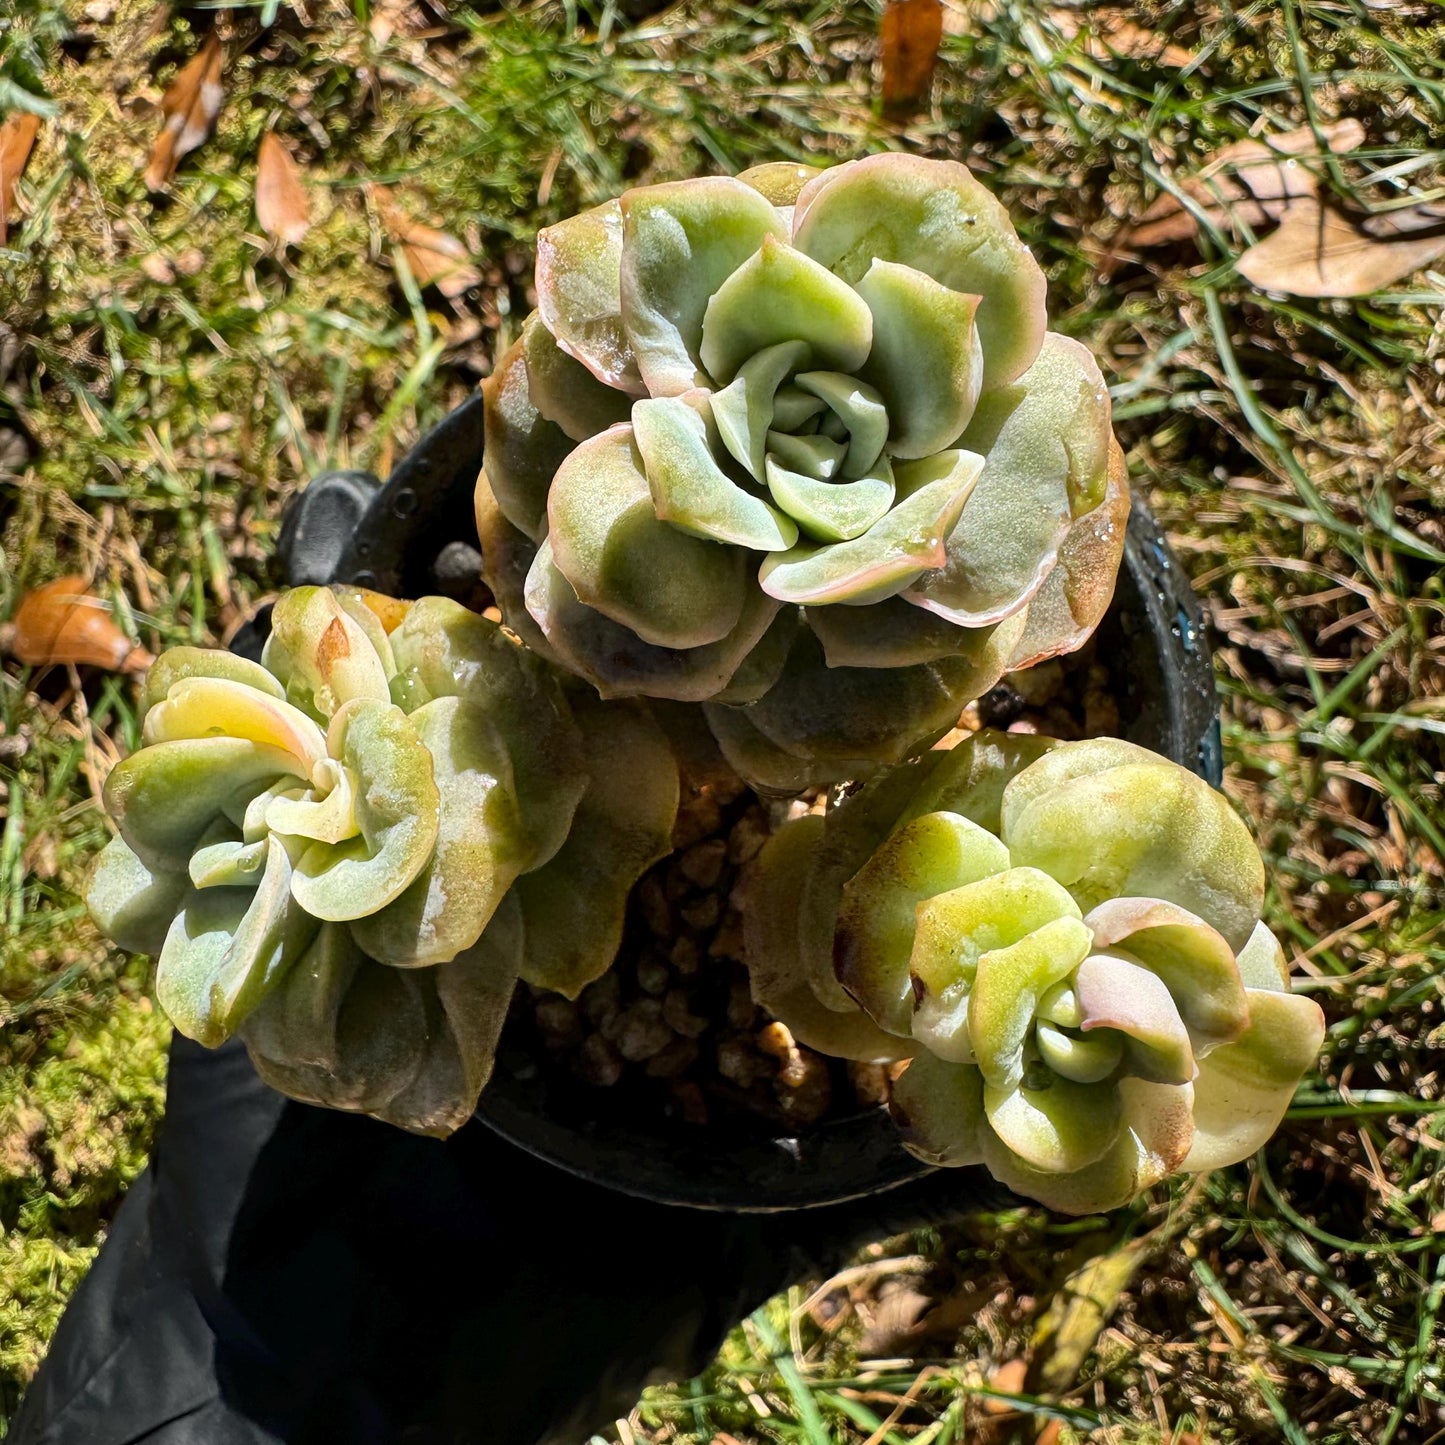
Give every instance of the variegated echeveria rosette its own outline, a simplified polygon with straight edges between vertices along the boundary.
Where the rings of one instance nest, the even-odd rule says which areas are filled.
[[[210,1047],[239,1032],[263,1078],[296,1098],[371,1114],[420,1132],[446,1134],[467,1120],[485,1083],[517,979],[573,995],[613,962],[627,893],[644,869],[667,851],[677,806],[677,773],[663,735],[638,705],[567,699],[551,670],[489,621],[439,596],[407,604],[354,588],[298,587],[279,598],[261,665],[220,650],[179,647],[160,656],[143,684],[142,746],[110,772],[104,801],[120,832],[102,853],[87,900],[100,926],[121,946],[158,955],[157,1000],[180,1031]]]
[[[929,744],[1004,673],[1080,646],[1108,606],[1122,550],[1129,495],[1101,373],[1085,347],[1046,330],[1044,277],[1001,206],[962,164],[887,153],[820,171],[793,164],[638,188],[539,233],[536,311],[485,385],[486,455],[477,501],[486,575],[511,627],[606,696],[642,695],[703,703],[725,755],[749,782],[779,792],[863,775]]]
[[[1003,1185],[1060,1211],[1084,1213],[1115,1208],[1176,1171],[1205,1171],[1239,1161],[1256,1151],[1275,1130],[1323,1040],[1324,1020],[1317,1003],[1291,992],[1283,950],[1261,919],[1265,871],[1248,831],[1223,797],[1186,769],[1117,739],[1069,743],[987,732],[878,777],[827,815],[802,817],[775,834],[761,856],[745,905],[747,956],[756,998],[808,1045],[849,1058],[910,1061],[893,1087],[892,1107],[910,1150],[936,1165],[984,1165]]]

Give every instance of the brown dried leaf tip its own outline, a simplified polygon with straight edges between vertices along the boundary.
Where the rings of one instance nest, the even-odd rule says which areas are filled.
[[[209,135],[218,114],[224,93],[222,85],[223,53],[219,37],[213,29],[207,35],[199,52],[176,76],[162,98],[161,105],[164,125],[152,148],[143,180],[151,192],[163,190],[172,178],[181,159],[200,146]]]
[[[259,149],[255,193],[255,206],[258,224],[266,234],[286,244],[298,245],[310,228],[309,201],[299,168],[284,142],[271,131],[262,137]]]
[[[13,208],[15,188],[27,164],[39,126],[39,117],[29,112],[19,112],[8,117],[0,127],[0,245],[6,241],[10,219],[14,213]]]
[[[14,617],[11,649],[17,660],[31,667],[64,664],[90,665],[133,673],[144,672],[155,659],[146,649],[134,645],[116,625],[106,605],[88,592],[86,578],[66,575],[25,594]]]
[[[890,0],[881,20],[882,100],[885,110],[904,109],[918,104],[928,92],[943,35],[943,8],[941,0]]]
[[[406,262],[420,287],[433,286],[446,299],[456,299],[483,281],[482,273],[471,263],[469,251],[461,241],[446,233],[414,220],[398,207],[386,188],[373,184],[367,188],[369,196],[387,233],[400,247]]]

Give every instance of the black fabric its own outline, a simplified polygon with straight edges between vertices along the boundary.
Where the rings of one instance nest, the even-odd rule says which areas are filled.
[[[652,1205],[570,1178],[472,1124],[444,1144],[368,1120],[288,1102],[259,1082],[239,1045],[209,1052],[178,1036],[172,1048],[168,1111],[152,1165],[130,1191],[94,1268],[83,1282],[11,1430],[10,1445],[271,1445],[271,1441],[532,1444],[543,1439],[575,1442],[632,1407],[650,1373],[682,1378],[701,1369],[734,1322],[793,1278],[831,1268],[861,1240],[954,1212],[961,1181],[940,1175],[872,1202],[784,1216],[742,1218]]]

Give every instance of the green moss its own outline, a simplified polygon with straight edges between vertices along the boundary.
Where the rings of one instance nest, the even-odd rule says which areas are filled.
[[[168,1026],[128,979],[94,997],[69,994],[63,1016],[0,1049],[0,1406],[12,1403],[40,1360],[67,1298],[85,1271],[127,1187],[144,1166],[163,1105]]]

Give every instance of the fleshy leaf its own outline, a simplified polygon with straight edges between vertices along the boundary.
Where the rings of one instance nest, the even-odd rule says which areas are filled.
[[[1063,883],[1087,911],[1116,896],[1165,899],[1197,915],[1221,933],[1233,949],[1244,947],[1260,915],[1264,888],[1264,867],[1249,831],[1225,798],[1185,768],[1118,740],[1100,740],[1066,744],[1040,759],[1011,783],[1004,797],[1002,835],[1016,862],[1042,868]]]
[[[1018,238],[1005,209],[962,164],[894,153],[871,156],[818,176],[797,197],[793,226],[793,244],[853,285],[859,283],[875,259],[914,267],[953,291],[984,297],[976,323],[983,346],[985,389],[1006,385],[1024,373],[1037,355],[1045,327],[1045,279],[1035,260]]]
[[[628,419],[633,397],[598,380],[585,366],[563,350],[535,312],[524,323],[521,339],[530,399],[540,414],[558,426],[572,441],[581,441],[597,432]]]
[[[327,925],[310,952],[246,1024],[242,1032],[259,1074],[275,1087],[296,1098],[337,1108],[360,1110],[412,1131],[445,1137],[469,1119],[492,1068],[493,1057],[515,983],[514,960],[506,945],[494,945],[490,927],[483,940],[453,962],[424,970],[397,971],[364,958],[341,926]]]
[[[805,629],[799,633],[779,681],[756,703],[739,711],[708,707],[708,721],[731,764],[750,782],[762,781],[771,791],[796,792],[805,787],[866,777],[881,764],[896,763],[926,748],[957,722],[962,706],[998,679],[987,666],[982,672],[968,656],[949,656],[928,664],[890,668],[826,666],[819,640]]]
[[[788,383],[779,387],[772,404],[771,428],[789,432],[804,432],[810,422],[816,418],[820,424],[827,407],[820,397],[810,394],[795,384]],[[805,352],[809,349],[801,343],[783,343],[785,347],[797,346]],[[743,375],[751,363],[745,363],[738,376]],[[778,348],[770,348],[768,354]],[[735,380],[728,389],[737,384]]]
[[[633,189],[622,196],[623,238],[621,265],[621,302],[625,329],[648,393],[655,397],[677,395],[710,381],[701,370],[705,312],[718,289],[769,237],[781,239],[786,232],[777,210],[753,187],[730,177],[706,177]]]
[[[1113,597],[1125,545],[1130,499],[1124,455],[1116,440],[1110,439],[1107,491],[1097,508],[1074,521],[1059,547],[1056,564],[1025,608],[1026,622],[1008,664],[1009,671],[1022,671],[1050,658],[1075,651],[1093,634],[1106,612]]]
[[[709,444],[706,393],[690,393],[685,396],[643,400],[635,404],[632,416],[633,431],[658,519],[694,536],[759,551],[772,551],[792,546],[799,532],[791,520],[729,479],[714,460],[714,449]]]
[[[1006,1187],[1064,1213],[1082,1215],[1119,1208],[1179,1168],[1190,1144],[1193,1089],[1190,1085],[1161,1085],[1126,1077],[1117,1084],[1125,1121],[1109,1151],[1093,1164],[1071,1173],[1036,1169],[1008,1148],[991,1129],[982,1133],[983,1161],[991,1174]]]
[[[872,320],[868,308],[851,287],[784,241],[770,235],[762,238],[760,248],[722,282],[707,301],[702,323],[700,357],[709,375],[721,385],[730,382],[747,359],[765,348],[788,341],[805,341],[810,347],[817,367],[853,373],[866,359],[872,339]]]
[[[505,743],[486,711],[455,697],[440,697],[411,713],[408,719],[430,755],[440,803],[436,844],[419,875],[386,907],[354,920],[351,927],[359,945],[374,959],[394,966],[417,967],[450,961],[477,941],[503,895],[516,879],[529,853]]]
[[[418,602],[392,638],[399,666],[422,698],[456,697],[485,716],[502,739],[519,808],[508,841],[497,846],[516,850],[516,866],[524,871],[545,862],[560,848],[585,785],[581,738],[556,678],[536,658],[518,646],[490,621],[447,598],[427,597]]]
[[[835,969],[840,982],[882,1028],[906,1038],[910,1033],[914,999],[911,962],[926,900],[1007,868],[1008,856],[998,840],[956,814],[936,813],[914,820],[891,835],[843,889],[835,936]]]
[[[1207,1047],[1239,1037],[1247,1025],[1249,1014],[1243,981],[1231,947],[1222,935],[1187,910],[1158,899],[1128,897],[1108,900],[1085,916],[1097,949],[1120,949],[1161,978],[1196,1043]]]
[[[932,1165],[958,1167],[979,1164],[983,1157],[983,1136],[989,1131],[984,1114],[984,1083],[978,1070],[972,1066],[947,1062],[925,1052],[914,1058],[893,1086],[889,1108],[907,1150]]]
[[[263,666],[246,658],[218,649],[179,646],[168,649],[160,655],[147,672],[140,690],[139,709],[142,722],[151,708],[165,699],[172,685],[187,678],[217,678],[243,684],[277,699],[284,699],[284,688]]]
[[[1063,906],[1067,896],[1053,897],[1047,888],[1040,890],[1035,879],[1009,875],[1010,861],[1007,850],[994,836],[970,820],[953,813],[936,812],[902,822],[895,838],[926,824],[929,818],[946,818],[971,844],[967,868],[962,868],[948,888],[916,905],[916,930],[909,960],[915,998],[942,995],[959,982],[972,983],[981,955],[1020,940],[1030,928],[1058,915],[1050,910]],[[997,876],[1001,880],[995,890],[972,885]]]
[[[963,815],[995,835],[1000,834],[1004,793],[1011,780],[1059,744],[1039,735],[1004,733],[986,728],[964,739],[947,751],[937,753],[934,765],[901,816],[904,821],[935,811],[950,811]]]
[[[646,394],[621,318],[621,264],[624,226],[621,204],[615,199],[538,231],[536,281],[539,314],[563,351],[580,361],[601,383],[635,395]]]
[[[678,805],[677,768],[663,733],[638,705],[592,703],[578,706],[589,785],[578,806],[566,843],[546,866],[519,879],[513,888],[524,918],[524,948],[520,974],[526,982],[574,997],[613,964],[620,944],[627,896],[645,869],[669,852]]]
[[[152,870],[137,856],[121,837],[113,838],[100,853],[86,891],[85,902],[97,926],[122,949],[154,955],[160,952],[172,920],[183,904],[192,886],[186,872]]]
[[[853,377],[830,371],[798,372],[795,378],[796,385],[825,403],[846,429],[849,439],[847,455],[842,467],[843,478],[859,478],[875,471],[890,431],[890,413],[883,396],[872,386]],[[951,440],[959,433],[953,432],[946,440]],[[874,349],[876,353],[877,339],[875,334]]]
[[[1191,1171],[1205,1171],[1237,1162],[1258,1150],[1276,1130],[1303,1074],[1313,1066],[1324,1037],[1325,1021],[1318,1004],[1304,996],[1253,988],[1248,991],[1250,1026],[1238,1040],[1215,1049],[1199,1061],[1199,1075],[1195,1084],[1194,1141],[1182,1167]]]
[[[713,696],[718,703],[745,704],[757,701],[776,684],[785,666],[800,625],[798,608],[779,609],[760,639],[746,654],[726,683]],[[766,603],[772,602],[759,591],[756,595]]]
[[[890,455],[904,459],[926,457],[955,443],[969,422],[981,391],[983,354],[975,319],[981,298],[952,290],[912,267],[876,259],[855,285],[873,317],[873,344],[863,374],[881,394],[890,424],[887,443]]]
[[[827,542],[844,541],[861,536],[885,516],[893,503],[895,490],[890,469],[885,462],[877,475],[848,481],[820,481],[778,465],[770,453],[765,463],[768,488],[777,504],[815,540]]]
[[[196,676],[173,682],[166,699],[149,709],[143,731],[145,745],[222,736],[246,740],[289,753],[295,760],[294,772],[309,781],[313,769],[327,757],[325,737],[320,728],[297,707],[238,681]]]
[[[129,756],[109,772],[104,789],[105,807],[133,851],[153,870],[185,872],[196,843],[235,798],[253,793],[279,777],[299,777],[299,762],[292,753],[241,739],[215,737],[153,744]]]
[[[293,1067],[311,1066],[323,1070],[334,1070],[338,1063],[336,1036],[337,1017],[345,992],[365,960],[346,926],[323,923],[309,947],[245,1022],[242,1031],[249,1050],[273,1061]]]
[[[808,980],[814,993],[832,1010],[855,1009],[856,1002],[837,977],[834,966],[834,935],[844,887],[892,832],[910,795],[934,764],[933,754],[890,770],[847,795],[828,810],[823,838],[817,846],[800,896],[796,901]]]
[[[389,681],[384,665],[360,623],[351,617],[328,587],[293,587],[279,598],[272,612],[272,629],[263,653],[263,663],[285,685],[288,700],[319,720],[329,720],[348,702],[355,699],[389,701]]]
[[[1246,943],[1237,955],[1236,964],[1243,982],[1247,988],[1290,992],[1290,972],[1281,943],[1265,923],[1259,922]]]
[[[401,895],[427,864],[438,835],[440,802],[430,756],[409,720],[399,708],[367,698],[357,698],[342,707],[333,718],[328,739],[331,755],[350,769],[357,779],[355,812],[362,835],[340,844],[311,843],[300,858],[290,885],[298,903],[315,918],[331,922],[353,920],[378,911]]]
[[[694,702],[706,700],[723,690],[773,623],[780,605],[754,587],[747,590],[740,618],[730,635],[715,643],[686,649],[664,648],[647,643],[629,629],[580,602],[573,587],[553,561],[550,540],[537,551],[526,581],[526,607],[553,649],[569,669],[591,683],[603,697],[647,696]]]
[[[263,835],[250,843],[236,837],[234,827],[226,820],[218,820],[200,841],[190,860],[189,875],[192,886],[199,889],[214,887],[239,887],[254,888],[259,883],[270,852],[271,840]]]
[[[825,764],[783,749],[755,726],[750,707],[721,705],[709,702],[704,705],[704,713],[711,731],[728,765],[759,795],[783,797],[793,796],[812,786],[823,786],[869,775],[877,766],[865,759],[829,759]]]
[[[781,465],[817,481],[829,480],[838,476],[841,464],[847,452],[847,443],[820,433],[796,436],[770,429],[765,438],[767,454]]]
[[[1170,992],[1158,975],[1126,957],[1094,951],[1079,965],[1074,984],[1083,1012],[1081,1028],[1086,1031],[1103,1028],[1126,1035],[1125,1052],[1129,1074],[1158,1083],[1179,1084],[1191,1082],[1195,1075],[1195,1062],[1187,1029]]]
[[[969,1008],[968,1025],[977,1063],[989,1085],[1005,1090],[1017,1087],[1024,1078],[1024,1049],[1042,993],[1071,974],[1088,952],[1089,934],[1077,917],[1060,914],[1062,892],[1046,875],[1031,869],[1015,868],[981,885],[974,884],[964,909],[966,889],[958,889],[948,905],[963,915],[957,927],[979,955]],[[990,932],[1001,941],[989,948]],[[979,922],[966,921],[970,913],[977,913]]]
[[[313,788],[296,795],[282,794],[271,799],[265,804],[264,825],[269,830],[328,843],[339,843],[356,835],[358,830],[355,818],[355,780],[347,769],[328,758],[317,765],[312,774]]]
[[[808,362],[812,351],[803,341],[787,341],[764,349],[745,361],[728,386],[712,395],[712,413],[723,443],[734,458],[760,484],[764,481],[767,433],[774,423],[777,392],[787,378]]]
[[[791,207],[804,187],[822,171],[818,168],[793,162],[768,162],[749,168],[739,173],[737,179],[755,189],[776,207]]]
[[[227,1039],[309,945],[318,925],[294,903],[290,887],[293,874],[289,856],[279,841],[271,840],[262,879],[256,889],[218,888],[194,891],[170,927],[158,961],[156,979],[157,1000],[180,1032],[212,1048]]]
[[[470,1121],[482,1091],[491,1076],[496,1050],[516,985],[515,967],[509,966],[506,947],[494,947],[485,933],[479,943],[451,963],[438,965],[434,972],[436,995],[446,1022],[444,1051],[433,1039],[427,1059],[413,1084],[388,1107],[388,1118],[406,1129],[444,1138]]]
[[[989,1124],[1002,1143],[1030,1167],[1053,1173],[1074,1173],[1096,1162],[1107,1153],[1119,1135],[1124,1120],[1117,1086],[1107,1083],[1082,1084],[1057,1075],[1050,1079],[1047,1088],[1033,1089],[1023,1086],[1001,1090],[985,1084],[984,1105]]]
[[[812,605],[840,602],[863,606],[898,594],[942,560],[946,543],[982,471],[984,459],[966,451],[951,451],[917,462],[900,464],[894,471],[897,488],[903,499],[866,533],[856,539],[813,547],[802,546],[766,558],[758,578],[764,590],[781,601]]]
[[[1081,1083],[1095,1083],[1106,1079],[1118,1069],[1124,1057],[1124,1036],[1112,1030],[1100,1030],[1088,1036],[1075,1035],[1041,1017],[1036,1020],[1034,1042],[1043,1063],[1053,1072],[1067,1079]]]
[[[636,633],[644,641],[660,647],[693,648],[720,641],[736,628],[751,587],[746,553],[686,534],[658,518],[631,427],[621,425],[580,445],[557,472],[548,501],[549,541],[555,563],[583,603]]]
[[[432,989],[431,970],[401,970],[378,964],[338,939],[321,952],[308,955],[279,991],[247,1023],[243,1034],[258,1074],[273,1087],[301,1101],[388,1117],[388,1104],[413,1082],[427,1054],[428,1041],[440,1019]],[[345,935],[342,927],[331,924],[329,933]],[[323,1050],[329,1055],[323,1064],[314,1061]],[[284,1008],[286,1019],[276,1017]]]
[[[489,491],[506,519],[535,542],[545,535],[547,494],[554,475],[574,445],[559,426],[543,417],[532,400],[523,342],[519,341],[506,352],[483,383],[484,459],[477,492]]]
[[[880,1029],[845,993],[840,1006],[830,1001],[838,987],[831,968],[832,932],[839,890],[833,890],[831,909],[811,907],[799,901],[818,895],[813,876],[825,829],[822,816],[808,815],[788,823],[769,839],[749,876],[744,914],[745,946],[753,1000],[786,1026],[798,1042],[833,1056],[870,1062],[890,1062],[912,1054],[910,1043]]]
[[[352,616],[361,621],[369,615],[379,626],[383,635],[388,639],[404,620],[413,605],[412,600],[395,598],[368,588],[335,582],[328,585]],[[376,632],[370,629],[367,635],[375,640]]]
[[[482,576],[502,614],[504,624],[519,637],[527,649],[556,667],[562,663],[526,607],[525,591],[528,572],[536,556],[538,546],[503,514],[483,473],[474,494],[474,510],[482,556]]]
[[[395,673],[395,664],[389,640],[389,631],[377,609],[383,600],[398,609],[393,626],[399,623],[409,605],[367,590],[343,584],[333,584],[327,587],[340,607],[362,630],[381,663],[384,675],[389,678]]]
[[[957,445],[987,458],[948,546],[946,561],[909,591],[910,600],[962,625],[976,626],[999,620],[1028,603],[1057,564],[1058,552],[1076,517],[1093,510],[1103,499],[1107,483],[1111,438],[1109,397],[1094,357],[1078,343],[1049,332],[1032,368],[1013,385],[984,393]]]

